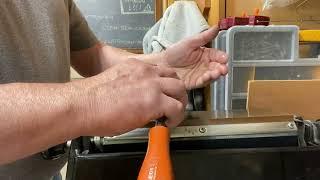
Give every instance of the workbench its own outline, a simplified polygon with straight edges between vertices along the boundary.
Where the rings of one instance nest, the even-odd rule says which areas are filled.
[[[251,116],[243,111],[234,111],[230,112],[190,112],[186,114],[186,120],[177,128],[171,130],[171,154],[176,180],[194,180],[198,179],[205,180],[218,179],[229,180],[246,179],[255,180],[270,179],[275,180],[318,179],[320,174],[320,148],[317,143],[319,136],[315,130],[319,127],[316,122],[305,121],[291,115],[259,115]],[[147,128],[142,128],[120,136],[112,137],[86,137],[73,141],[71,147],[67,175],[67,180],[108,179],[125,180],[136,179],[147,148]]]

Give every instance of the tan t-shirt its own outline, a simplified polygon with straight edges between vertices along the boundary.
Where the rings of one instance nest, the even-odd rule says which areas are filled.
[[[97,41],[80,12],[72,0],[0,0],[0,83],[21,82],[67,82],[70,78],[70,51],[88,48],[93,46]],[[0,166],[0,180],[48,180],[65,164],[66,158],[61,159],[54,161],[43,160],[39,154],[33,156],[5,166]]]

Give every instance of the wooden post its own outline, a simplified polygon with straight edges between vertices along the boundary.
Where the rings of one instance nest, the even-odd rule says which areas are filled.
[[[218,24],[219,20],[226,17],[226,0],[211,0],[211,7],[209,12],[208,21],[209,25],[214,25]]]
[[[211,0],[196,0],[196,1],[198,5],[200,10],[205,18],[207,19],[208,17],[211,6]]]

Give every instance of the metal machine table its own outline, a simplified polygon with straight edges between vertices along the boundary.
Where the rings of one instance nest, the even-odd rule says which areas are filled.
[[[307,128],[306,123],[289,115],[271,115],[251,116],[244,112],[194,112],[186,114],[186,119],[182,125],[177,128],[171,130],[171,149],[175,175],[177,180],[210,180],[214,179],[233,180],[241,179],[258,180],[271,179],[275,180],[320,179],[320,147],[309,138],[312,133],[314,140],[318,137],[316,133]],[[121,180],[136,179],[147,147],[147,129],[143,128],[120,136],[112,137],[84,137],[73,141],[71,147],[67,175],[68,180],[100,179]]]

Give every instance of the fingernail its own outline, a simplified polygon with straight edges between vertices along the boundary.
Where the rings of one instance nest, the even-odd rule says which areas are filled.
[[[220,57],[225,58],[227,59],[228,55],[224,52],[223,51],[219,51],[218,54]]]
[[[221,63],[226,63],[228,60],[228,54],[227,54],[224,52],[220,51],[218,54],[218,58],[219,56],[221,60],[222,59],[223,62]]]

